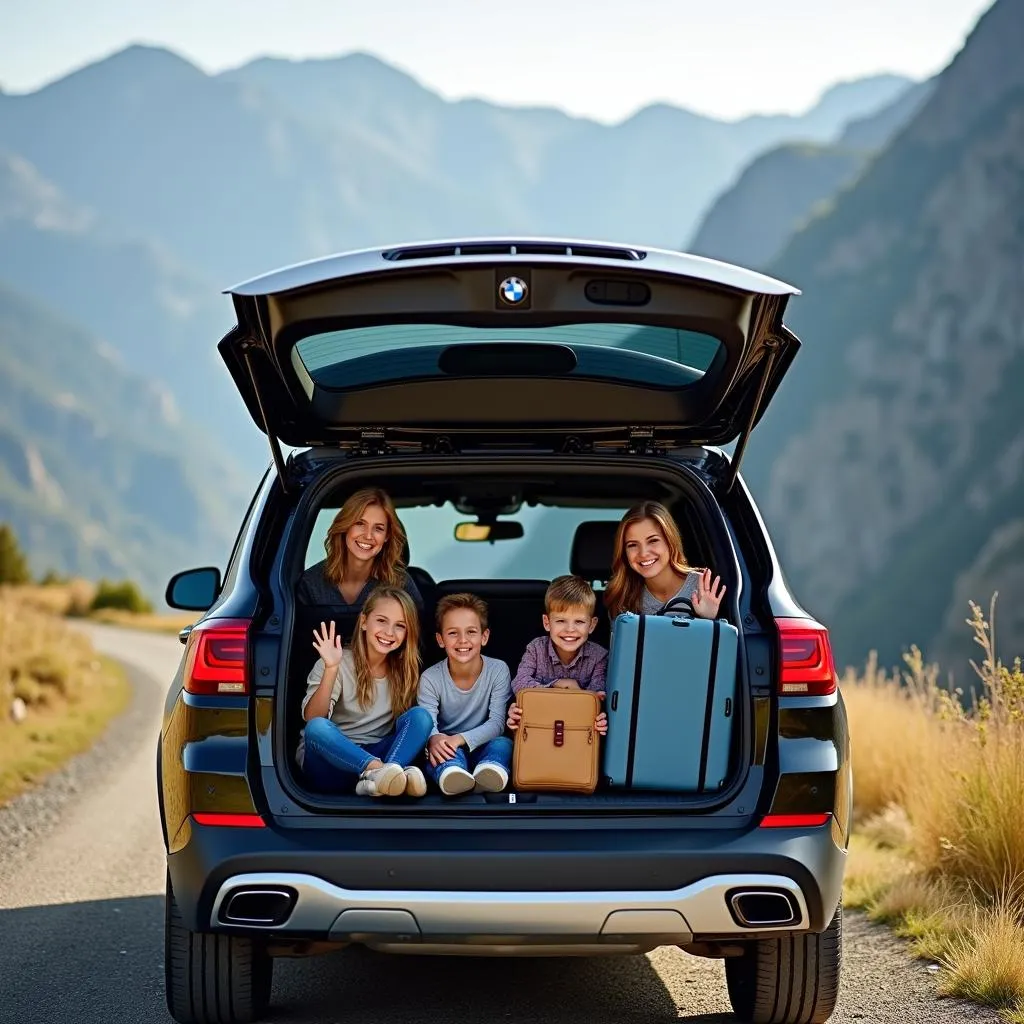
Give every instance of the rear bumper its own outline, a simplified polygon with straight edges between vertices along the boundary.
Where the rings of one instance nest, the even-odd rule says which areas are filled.
[[[426,943],[643,948],[713,939],[748,938],[780,931],[824,931],[840,897],[846,853],[834,843],[831,828],[726,830],[567,830],[417,831],[232,829],[192,825],[187,844],[168,858],[171,880],[184,923],[195,931],[260,932],[273,937],[357,941],[388,948]],[[786,896],[794,909],[794,920],[778,925],[744,925],[732,906],[732,897],[741,890],[765,890]],[[227,910],[234,892],[245,889],[272,889],[289,894],[287,914],[265,922],[231,921]]]
[[[760,874],[715,875],[679,889],[666,891],[543,892],[507,892],[360,890],[345,889],[311,875],[267,872],[232,876],[219,887],[211,912],[219,930],[264,931],[277,935],[324,936],[331,940],[386,946],[407,946],[414,943],[482,945],[586,945],[646,948],[664,944],[688,944],[698,935],[807,930],[809,917],[803,893],[794,881],[783,876]],[[776,915],[774,924],[742,927],[742,895],[771,892],[774,908],[788,905],[787,915]],[[280,910],[275,923],[265,918],[255,924],[253,899],[264,893],[289,896],[292,902],[275,901]]]

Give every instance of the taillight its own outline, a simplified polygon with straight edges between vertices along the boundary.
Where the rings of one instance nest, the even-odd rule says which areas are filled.
[[[215,813],[197,812],[192,815],[197,824],[208,826],[229,827],[266,827],[266,823],[260,815],[248,813]]]
[[[187,692],[199,695],[243,695],[248,693],[247,640],[250,620],[214,619],[195,626],[189,635],[184,667],[184,687]]]
[[[761,828],[782,828],[819,827],[827,823],[832,815],[827,812],[805,814],[770,814],[765,816],[760,823]]]
[[[780,636],[780,670],[779,693],[783,695],[828,695],[836,690],[836,675],[832,651],[827,629],[812,619],[796,618],[781,618],[776,620]]]

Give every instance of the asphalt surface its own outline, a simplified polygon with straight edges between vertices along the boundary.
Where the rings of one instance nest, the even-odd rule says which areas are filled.
[[[0,1022],[44,1020],[51,1024],[169,1022],[163,998],[163,908],[164,862],[155,797],[155,745],[164,693],[183,650],[175,638],[88,626],[98,648],[126,663],[134,686],[134,702],[93,749],[70,763],[35,790],[0,810]],[[344,1021],[348,1024],[489,1024],[499,1021],[696,1022],[718,1024],[734,1021],[725,993],[723,965],[664,947],[646,956],[589,960],[516,960],[444,959],[392,956],[351,949],[313,959],[276,961],[270,1021]],[[842,995],[832,1020],[932,1024],[999,1020],[994,1011],[936,997],[936,976],[924,963],[910,959],[899,940],[855,914],[848,914]]]

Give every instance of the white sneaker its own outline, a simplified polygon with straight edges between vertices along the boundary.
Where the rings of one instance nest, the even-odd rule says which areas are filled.
[[[393,763],[387,763],[376,769],[367,769],[361,774],[355,790],[358,795],[377,796],[400,796],[405,792],[407,780],[403,766]]]
[[[502,792],[508,784],[508,774],[504,767],[498,764],[485,762],[477,766],[473,774],[477,792]]]
[[[474,788],[476,781],[473,775],[459,766],[449,766],[441,772],[438,783],[443,795],[458,795],[468,792]]]
[[[405,794],[409,796],[418,798],[422,797],[427,793],[427,786],[426,779],[422,771],[417,767],[411,766],[404,769],[406,780]]]

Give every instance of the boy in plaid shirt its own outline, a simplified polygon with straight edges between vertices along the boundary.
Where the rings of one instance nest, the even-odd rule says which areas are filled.
[[[514,695],[527,688],[542,687],[589,690],[604,695],[608,650],[588,639],[597,625],[595,593],[589,583],[577,576],[563,575],[552,581],[546,592],[543,624],[547,634],[529,642],[512,683]],[[522,710],[514,703],[510,709],[506,724],[510,730],[518,729]],[[596,731],[603,736],[607,731],[607,716],[601,711],[595,723]]]

